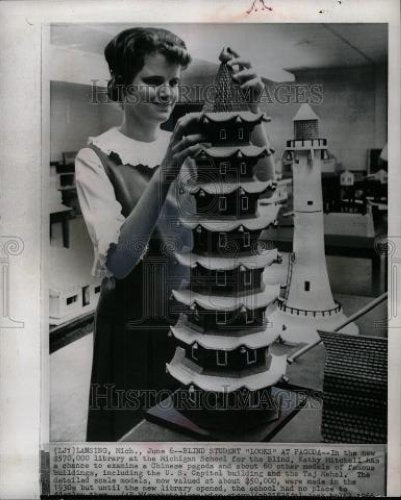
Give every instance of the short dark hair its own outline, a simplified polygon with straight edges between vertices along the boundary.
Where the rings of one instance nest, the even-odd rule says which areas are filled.
[[[107,45],[104,52],[106,60],[108,64],[111,77],[108,83],[108,93],[110,98],[115,101],[121,100],[121,89],[125,86],[130,85],[133,79],[144,66],[146,56],[151,54],[158,53],[163,54],[169,62],[179,64],[185,69],[191,61],[191,57],[183,40],[168,30],[160,28],[144,27],[137,27],[124,30],[113,38]]]

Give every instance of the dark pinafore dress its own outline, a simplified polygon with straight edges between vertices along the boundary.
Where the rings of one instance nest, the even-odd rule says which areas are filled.
[[[177,384],[166,372],[165,365],[173,356],[174,347],[168,336],[169,326],[177,320],[178,312],[171,298],[171,290],[185,284],[188,279],[188,269],[180,266],[174,257],[175,252],[192,246],[191,235],[178,221],[178,203],[171,188],[143,257],[126,278],[105,277],[102,282],[100,296],[95,317],[94,347],[87,430],[87,441],[117,441],[143,418],[146,410],[176,388]],[[122,206],[122,214],[127,217],[138,201],[155,170],[141,165],[124,165],[116,154],[107,155],[95,146],[90,145],[102,162],[104,169],[114,188],[116,198]],[[138,242],[139,247],[143,249],[143,242]]]

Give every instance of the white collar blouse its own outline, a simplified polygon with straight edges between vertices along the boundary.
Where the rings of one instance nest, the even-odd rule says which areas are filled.
[[[153,168],[157,167],[163,159],[170,141],[171,133],[163,130],[161,130],[155,141],[149,142],[144,142],[130,138],[122,133],[118,127],[113,127],[104,133],[96,137],[88,137],[88,143],[96,146],[107,155],[113,152],[118,154],[123,164],[129,164],[133,166],[140,164]]]
[[[94,260],[91,275],[100,278],[113,276],[106,266],[107,254],[111,244],[118,244],[120,229],[125,219],[122,213],[122,206],[116,199],[113,186],[103,167],[101,160],[93,149],[85,147],[78,152],[75,162],[75,169],[76,187],[81,210],[84,219],[94,248]],[[114,153],[119,156],[123,164],[129,164],[133,166],[141,164],[150,168],[159,166],[165,155],[171,137],[171,133],[161,130],[156,140],[150,143],[134,140],[124,135],[116,126],[98,136],[88,138],[88,145],[92,144],[108,155]]]

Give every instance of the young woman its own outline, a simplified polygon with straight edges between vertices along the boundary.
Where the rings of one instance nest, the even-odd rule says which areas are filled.
[[[111,76],[108,86],[109,98],[122,103],[123,123],[96,137],[89,138],[88,146],[79,151],[76,160],[76,182],[81,209],[94,247],[95,258],[92,273],[103,278],[95,320],[94,346],[87,432],[87,441],[117,441],[143,417],[144,411],[158,400],[156,391],[173,388],[165,373],[165,364],[172,356],[167,340],[169,326],[176,317],[169,303],[170,292],[188,279],[188,270],[180,266],[174,258],[174,252],[191,246],[191,235],[179,224],[179,214],[190,209],[193,200],[178,188],[180,175],[191,175],[188,159],[194,156],[205,140],[197,127],[200,114],[188,114],[179,120],[172,134],[162,130],[159,126],[168,119],[177,100],[181,73],[191,61],[184,42],[168,30],[151,28],[131,28],[120,33],[106,46],[105,53]],[[257,96],[264,86],[249,63],[239,57],[230,61],[242,88],[249,89]],[[265,145],[267,140],[263,127],[258,126],[252,138],[254,144]],[[267,164],[262,168],[261,177],[271,176],[272,164]],[[258,111],[254,103],[252,111]]]

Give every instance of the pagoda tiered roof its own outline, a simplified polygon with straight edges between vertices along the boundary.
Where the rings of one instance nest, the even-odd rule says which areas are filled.
[[[190,229],[194,229],[199,225],[208,231],[217,232],[229,232],[237,229],[242,226],[245,229],[251,231],[263,229],[274,223],[276,219],[281,206],[273,204],[259,204],[256,217],[240,218],[232,216],[213,218],[208,218],[206,219],[204,215],[192,215],[189,217],[182,217],[180,220],[184,226]]]
[[[204,330],[186,321],[182,320],[170,329],[175,337],[188,345],[195,343],[206,349],[221,350],[230,351],[242,346],[252,349],[257,349],[273,343],[279,335],[278,331],[265,324],[265,325],[256,327],[215,331],[211,330]]]
[[[266,181],[248,180],[247,181],[225,182],[218,183],[214,182],[199,183],[192,185],[188,185],[188,191],[192,194],[196,194],[202,190],[208,194],[218,195],[229,194],[241,190],[248,194],[254,194],[256,193],[261,194],[269,188],[275,188],[275,182],[271,180]]]
[[[175,255],[179,263],[182,265],[193,268],[198,264],[209,270],[221,270],[223,271],[232,270],[238,267],[243,266],[248,269],[252,269],[263,268],[271,264],[277,260],[278,256],[277,249],[273,249],[260,254],[252,254],[244,256],[240,255],[214,256],[210,254],[206,255],[200,255],[192,252],[184,253],[178,253]]]
[[[256,391],[276,384],[282,377],[286,370],[287,356],[283,355],[279,356],[270,354],[269,357],[270,362],[268,366],[256,368],[250,368],[245,371],[220,372],[212,372],[201,367],[191,360],[185,357],[185,350],[178,346],[175,355],[171,362],[166,365],[169,372],[173,377],[185,385],[193,384],[204,391],[217,392],[232,392],[244,388],[252,391]]]
[[[266,307],[271,303],[276,300],[280,293],[280,285],[266,285],[263,291],[246,295],[231,295],[227,296],[221,295],[204,295],[189,289],[173,290],[172,294],[177,301],[187,306],[197,304],[204,309],[214,311],[234,311],[244,307],[249,310],[254,310],[259,308]]]
[[[272,119],[262,112],[254,113],[249,110],[232,110],[228,111],[210,111],[202,112],[200,120],[204,123],[210,122],[215,123],[228,122],[237,121],[237,123],[246,123],[256,125],[262,122],[270,122]]]
[[[195,156],[195,158],[204,154],[209,157],[214,158],[225,159],[229,159],[235,156],[241,158],[241,157],[250,158],[258,158],[264,156],[268,156],[272,154],[272,149],[266,146],[244,145],[234,145],[232,146],[221,146],[201,147]]]

